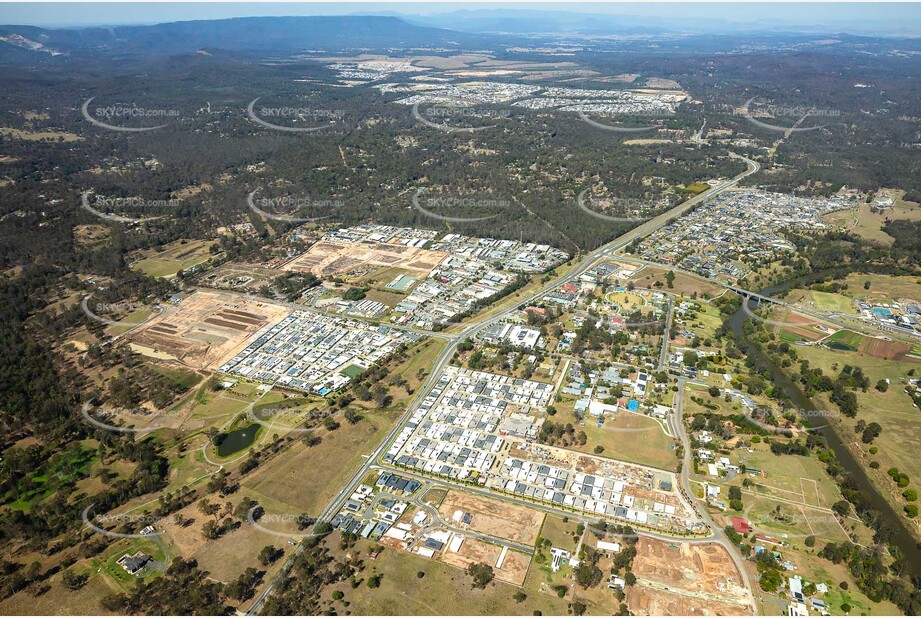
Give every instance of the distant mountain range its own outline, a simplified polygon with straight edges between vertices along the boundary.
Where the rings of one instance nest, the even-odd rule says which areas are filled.
[[[596,13],[582,13],[554,10],[486,9],[476,8],[423,16],[403,15],[411,23],[468,32],[523,34],[574,34],[602,36],[606,35],[681,34],[689,35],[710,34],[768,33],[829,34],[848,30],[840,24],[834,26],[814,24],[792,24],[782,20],[766,21],[733,21],[711,17],[624,15]],[[874,25],[863,23],[855,26],[857,32],[865,35]],[[911,32],[912,24],[905,23],[905,36],[918,36],[918,31]],[[888,29],[878,26],[890,34],[895,34],[890,24]]]
[[[21,54],[46,53],[50,56],[82,54],[117,56],[180,54],[211,48],[240,52],[253,52],[284,55],[314,50],[337,51],[352,49],[378,50],[419,47],[452,49],[477,47],[495,43],[496,37],[451,31],[441,28],[409,23],[403,19],[391,16],[311,16],[307,17],[251,17],[219,20],[176,22],[152,25],[84,28],[74,29],[52,29],[29,26],[0,26],[0,59]]]
[[[921,39],[892,39],[833,34],[758,31],[717,34],[692,33],[697,20],[684,20],[682,30],[671,30],[661,22],[669,20],[553,11],[463,10],[445,14],[423,16],[367,15],[337,16],[250,17],[123,26],[56,29],[31,26],[0,26],[0,63],[33,63],[58,58],[138,58],[188,54],[203,50],[283,58],[308,52],[390,53],[394,51],[446,52],[490,50],[501,53],[504,47],[535,47],[545,43],[570,43],[596,51],[609,51],[609,38],[621,39],[620,52],[631,48],[642,53],[656,47],[654,40],[670,40],[669,51],[724,51],[731,48],[787,49],[802,44],[828,47],[829,43],[872,49],[891,49],[893,45],[914,52],[921,48]]]

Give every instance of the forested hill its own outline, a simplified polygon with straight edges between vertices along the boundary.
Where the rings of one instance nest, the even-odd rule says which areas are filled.
[[[160,55],[186,53],[209,48],[283,55],[314,50],[381,50],[391,47],[418,47],[455,49],[495,43],[495,38],[488,39],[480,35],[414,25],[396,17],[384,16],[304,16],[300,17],[254,17],[217,20],[181,22],[139,26],[101,27],[74,29],[51,29],[14,25],[0,26],[0,57],[7,59],[28,56],[54,57],[91,54],[114,56]]]

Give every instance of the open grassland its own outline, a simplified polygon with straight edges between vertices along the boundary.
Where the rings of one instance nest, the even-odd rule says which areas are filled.
[[[668,288],[666,282],[666,269],[658,267],[647,266],[638,271],[631,280],[638,287],[655,289],[654,282],[662,282],[661,291],[687,297],[710,298],[720,295],[723,291],[721,287],[705,280],[681,273],[676,273],[672,288]]]
[[[826,508],[842,498],[836,486],[824,470],[824,464],[813,456],[785,455],[774,455],[764,443],[751,445],[752,452],[738,450],[738,460],[749,468],[753,468],[763,471],[764,475],[752,477],[756,485],[752,489],[759,494]]]
[[[212,257],[209,248],[212,243],[207,240],[194,240],[190,241],[177,241],[165,246],[162,251],[151,250],[144,253],[141,259],[132,264],[132,268],[152,277],[171,277],[181,270],[184,270],[206,261]]]
[[[71,591],[62,584],[60,573],[49,578],[50,589],[39,597],[35,597],[27,590],[20,591],[0,602],[0,614],[14,616],[34,615],[40,613],[47,615],[116,615],[102,606],[101,600],[106,596],[119,591],[106,583],[105,578],[100,574],[93,574],[85,586],[76,591]]]
[[[106,334],[110,336],[116,336],[125,333],[146,320],[154,313],[148,308],[140,308],[120,318],[119,323],[111,325],[106,328]]]
[[[832,225],[842,227],[867,240],[885,246],[891,246],[895,239],[881,230],[887,220],[906,219],[916,221],[921,219],[921,208],[914,204],[897,199],[892,208],[878,213],[872,213],[870,204],[863,203],[856,209],[835,212],[825,216],[823,220]]]
[[[472,590],[470,577],[461,570],[445,563],[387,548],[373,561],[366,558],[371,543],[361,539],[351,551],[360,551],[365,557],[366,568],[362,575],[366,578],[375,573],[382,575],[380,588],[372,589],[363,584],[353,589],[346,583],[335,584],[324,591],[324,597],[339,612],[344,612],[343,600],[349,602],[348,610],[355,615],[455,615],[459,612],[471,615],[531,615],[537,610],[546,615],[567,615],[568,603],[554,595],[543,594],[525,585],[523,589],[528,598],[519,604],[512,598],[518,587],[495,580],[483,590]],[[332,591],[340,591],[345,595],[341,601],[332,601]],[[334,551],[338,556],[342,553],[337,547]],[[421,579],[416,575],[420,572],[425,574]]]
[[[547,515],[541,528],[539,535],[541,539],[549,540],[552,546],[559,547],[568,551],[574,551],[578,541],[579,535],[577,534],[578,522],[572,520],[564,521],[561,517],[553,515]]]
[[[837,293],[825,292],[814,290],[797,290],[799,291],[789,293],[785,298],[786,301],[795,303],[805,308],[827,313],[835,313],[847,315],[859,315],[851,298]]]
[[[889,302],[902,298],[909,298],[921,301],[921,278],[909,276],[894,276],[890,275],[851,273],[841,281],[848,285],[848,289],[840,292],[844,295],[869,302]],[[869,290],[864,290],[864,285],[868,280],[871,284]]]
[[[297,512],[305,512],[314,516],[319,515],[347,480],[361,464],[367,454],[382,440],[388,429],[396,419],[396,414],[387,415],[368,412],[365,419],[354,425],[343,423],[340,428],[330,432],[320,429],[314,434],[322,438],[321,444],[310,447],[300,440],[272,461],[271,466],[261,467],[244,481],[244,486],[256,494],[288,504]]]
[[[587,438],[586,445],[575,444],[565,448],[594,455],[596,446],[600,446],[604,449],[599,456],[675,471],[677,464],[674,447],[676,442],[665,433],[662,425],[651,417],[621,410],[614,414],[605,416],[604,423],[599,425],[597,417],[588,416],[583,420],[576,417],[574,410],[575,397],[563,395],[562,401],[553,403],[558,413],[549,419],[554,423],[571,424],[579,431],[584,431]]]
[[[779,502],[774,498],[755,496],[745,493],[743,500],[745,507],[742,514],[752,525],[753,530],[757,533],[783,538],[788,545],[806,551],[805,539],[810,535],[825,542],[835,542],[856,541],[849,532],[842,528],[834,514],[800,505]],[[847,526],[859,526],[856,522],[848,522]]]
[[[871,304],[880,303],[890,304],[901,299],[911,299],[921,302],[921,278],[913,276],[897,276],[877,274],[850,273],[846,278],[834,280],[837,283],[847,287],[834,293],[797,288],[790,291],[784,299],[789,302],[820,311],[839,313],[845,315],[858,315],[854,301],[863,301]],[[864,287],[867,282],[871,283],[868,290]]]

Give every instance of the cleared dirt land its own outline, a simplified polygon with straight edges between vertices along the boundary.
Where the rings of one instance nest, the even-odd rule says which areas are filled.
[[[696,598],[659,589],[638,585],[627,588],[626,594],[627,604],[632,615],[643,616],[676,616],[751,615],[751,611],[740,605]]]
[[[438,510],[446,520],[458,525],[453,519],[456,512],[470,513],[472,518],[469,529],[529,545],[534,544],[540,531],[544,515],[537,510],[519,507],[496,500],[459,491],[450,490]]]
[[[519,586],[523,584],[530,564],[530,557],[524,554],[510,550],[504,551],[506,556],[502,557],[503,549],[502,547],[467,537],[457,552],[452,552],[449,548],[441,557],[441,561],[461,569],[466,569],[470,564],[483,563],[493,566],[496,579]],[[501,556],[502,558],[501,568],[497,565]]]
[[[634,614],[661,615],[700,615],[751,614],[739,573],[725,549],[717,544],[703,544],[671,543],[641,536],[638,543],[638,554],[632,566],[639,583],[628,590],[628,605]]]
[[[169,306],[155,318],[128,336],[128,340],[136,346],[136,350],[147,355],[157,357],[167,356],[178,359],[188,366],[199,369],[211,369],[220,365],[243,347],[251,336],[264,327],[281,319],[289,312],[286,308],[269,303],[257,302],[237,297],[202,291],[197,291],[174,306]]]
[[[444,252],[386,243],[369,243],[341,244],[326,242],[318,242],[307,251],[283,265],[282,269],[287,271],[310,272],[320,277],[351,273],[357,269],[370,267],[387,268],[396,266],[424,277],[448,255]]]

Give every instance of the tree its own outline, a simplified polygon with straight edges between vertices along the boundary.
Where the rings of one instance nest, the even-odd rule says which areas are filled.
[[[62,582],[69,590],[74,591],[80,589],[85,585],[89,578],[88,574],[77,574],[67,568],[62,574]]]
[[[804,542],[807,547],[814,547],[816,541],[815,536],[811,535],[807,536]]]
[[[875,388],[880,392],[886,392],[889,387],[889,381],[885,379],[881,379],[876,383]]]
[[[769,592],[773,592],[778,589],[782,581],[782,577],[780,573],[773,569],[767,569],[760,577],[759,584],[764,591]]]
[[[526,600],[527,596],[521,589],[517,590],[513,596],[513,599],[518,603],[520,603]]]
[[[257,501],[246,496],[237,506],[234,511],[234,516],[238,519],[243,520],[248,518],[251,510],[253,520],[257,520],[264,514],[264,510],[259,505]]]
[[[494,578],[494,572],[493,567],[485,563],[471,563],[466,570],[467,574],[473,578],[472,586],[475,588],[484,589]]]
[[[872,422],[868,425],[867,425],[862,434],[861,439],[863,443],[868,444],[872,442],[881,432],[882,428],[877,422]]]
[[[227,585],[225,589],[227,595],[231,598],[241,601],[246,601],[254,596],[257,586],[261,583],[264,573],[249,566],[236,580]]]
[[[367,289],[361,288],[357,288],[353,287],[348,289],[343,295],[343,299],[349,301],[358,301],[364,299],[366,294]]]
[[[387,406],[391,400],[388,389],[378,382],[371,390],[371,395],[375,403],[378,408],[383,408]]]
[[[734,485],[729,487],[728,496],[730,500],[742,500],[742,495],[741,488]]]
[[[839,500],[832,505],[832,510],[839,515],[845,517],[850,514],[850,503],[845,500]]]
[[[383,576],[379,573],[375,573],[369,577],[367,584],[369,588],[374,589],[379,587]]]
[[[908,501],[912,502],[918,500],[918,492],[914,489],[906,489],[902,494],[903,498]]]
[[[283,551],[271,545],[266,545],[261,551],[259,555],[259,560],[265,567],[273,563],[283,555]]]
[[[372,397],[369,387],[363,383],[357,383],[353,389],[355,394],[360,400],[365,401],[370,401]]]
[[[596,586],[602,580],[602,571],[598,568],[594,562],[584,558],[575,570],[574,575],[576,582],[585,589]]]
[[[205,515],[211,516],[217,513],[220,508],[218,504],[209,502],[206,498],[202,498],[197,505],[200,512]]]

